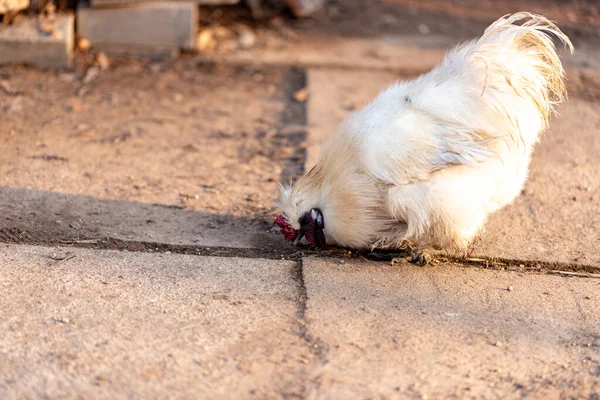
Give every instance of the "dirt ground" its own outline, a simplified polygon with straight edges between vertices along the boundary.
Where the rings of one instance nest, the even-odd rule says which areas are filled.
[[[329,2],[323,17],[329,24],[323,23],[323,28],[330,27],[328,31],[336,31],[346,35],[374,35],[384,33],[409,34],[414,33],[446,35],[457,38],[468,38],[478,36],[488,24],[503,15],[523,11],[542,14],[555,21],[576,39],[595,40],[599,39],[597,30],[600,26],[600,6],[596,1],[532,0],[454,0],[450,1],[416,0],[377,0],[368,2],[339,0]]]
[[[351,37],[374,37],[388,34],[393,35],[440,35],[452,38],[456,41],[478,37],[490,23],[505,14],[526,11],[544,15],[560,25],[576,44],[585,43],[600,43],[600,4],[594,0],[452,0],[445,1],[429,0],[326,0],[324,9],[307,19],[294,20],[276,0],[270,2],[280,5],[266,9],[264,20],[254,21],[245,5],[230,7],[226,13],[220,8],[208,8],[202,13],[201,26],[233,26],[237,23],[249,23],[257,27],[277,31],[293,40],[294,33],[307,34],[322,34]]]
[[[244,216],[259,220],[270,219],[279,181],[287,181],[300,173],[303,164],[304,106],[293,99],[293,93],[304,86],[304,77],[301,71],[270,69],[263,70],[194,64],[190,59],[169,64],[144,63],[136,61],[118,62],[92,82],[84,83],[74,74],[45,71],[18,66],[0,69],[0,76],[10,85],[11,94],[0,94],[0,107],[4,112],[0,138],[0,168],[2,175],[0,182],[4,187],[42,190],[168,206],[214,215],[209,224],[223,224],[223,216],[235,217]],[[38,241],[51,242],[53,238],[43,239],[34,225],[27,229]],[[14,221],[20,217],[6,209],[4,221]],[[32,210],[32,225],[36,219],[36,210]]]
[[[277,181],[296,173],[286,169],[286,162],[302,156],[294,151],[302,141],[303,117],[301,104],[295,104],[290,94],[303,86],[302,72],[275,70],[258,71],[254,70],[186,66],[181,61],[155,74],[138,63],[119,65],[90,84],[71,81],[72,75],[17,67],[2,70],[17,94],[2,97],[0,105],[6,113],[2,126],[2,184],[12,187],[21,187],[25,181],[30,188],[170,205],[234,215],[263,212],[271,208]],[[125,165],[129,174],[122,174]]]

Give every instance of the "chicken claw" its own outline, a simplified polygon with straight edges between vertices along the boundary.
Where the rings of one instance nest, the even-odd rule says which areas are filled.
[[[423,266],[427,265],[431,260],[431,255],[430,255],[428,250],[426,249],[422,249],[414,248],[411,252],[409,262]]]
[[[408,263],[408,259],[405,257],[395,257],[391,259],[390,264],[390,265],[394,266],[397,264],[404,264]]]
[[[388,261],[392,266],[398,264],[405,264],[409,262],[415,264],[422,266],[427,265],[431,260],[431,255],[427,249],[422,249],[409,241],[406,240],[402,242],[399,248],[392,251],[388,250],[384,250],[374,251],[368,254],[368,259],[376,261]]]

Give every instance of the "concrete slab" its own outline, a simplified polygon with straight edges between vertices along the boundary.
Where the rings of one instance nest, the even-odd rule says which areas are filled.
[[[531,398],[596,398],[600,392],[600,301],[598,280],[565,278],[554,276],[458,267],[450,264],[422,267],[406,265],[392,267],[386,264],[352,261],[341,264],[336,260],[304,259],[304,280],[307,290],[307,307],[308,335],[314,338],[322,350],[323,365],[310,370],[312,384],[305,398],[500,398],[504,399]]]
[[[194,49],[196,44],[198,12],[196,4],[192,2],[156,2],[158,3],[128,4],[118,8],[96,9],[79,7],[77,11],[77,34],[91,41],[93,45],[100,48],[104,45],[124,45],[153,47],[157,46],[190,49]]]
[[[278,180],[285,180],[303,165],[298,159],[304,134],[303,105],[293,101],[292,93],[304,86],[302,73],[265,69],[258,71],[221,67],[217,70],[190,68],[182,61],[159,73],[141,69],[138,63],[115,64],[90,84],[64,82],[55,72],[13,67],[3,70],[3,75],[15,94],[0,97],[0,109],[13,109],[13,101],[20,100],[20,111],[4,112],[0,132],[0,208],[4,212],[1,226],[3,238],[12,241],[29,237],[37,243],[54,243],[58,240],[89,239],[111,237],[128,240],[207,246],[267,248],[276,245],[289,247],[280,236],[271,232]]]
[[[30,64],[42,67],[68,68],[72,65],[74,41],[74,16],[67,14],[58,14],[56,18],[54,29],[51,34],[45,35],[38,30],[36,18],[27,18],[14,25],[6,26],[0,26],[0,64],[21,63]]]
[[[585,101],[577,97],[573,97],[550,122],[551,130],[535,150],[529,179],[522,195],[510,206],[493,215],[486,226],[486,232],[478,238],[472,251],[474,257],[505,258],[515,260],[571,263],[594,266],[600,266],[600,215],[598,206],[600,197],[600,178],[597,173],[600,168],[600,139],[596,132],[596,126],[600,124],[600,105],[596,102]],[[359,108],[370,102],[383,87],[400,77],[388,72],[380,72],[310,69],[308,73],[310,96],[307,116],[310,132],[308,142],[307,169],[316,162],[320,144],[329,136],[336,124],[355,108]],[[580,86],[573,96],[586,95]]]
[[[0,331],[0,398],[66,398],[74,395],[85,398],[191,398],[222,399],[292,397],[302,392],[300,381],[308,351],[297,331],[297,288],[292,276],[293,263],[255,259],[219,258],[74,249],[0,245]],[[75,255],[60,262],[50,257]]]
[[[29,0],[0,0],[0,14],[5,14],[9,12],[13,12],[18,11],[25,9],[29,6]]]

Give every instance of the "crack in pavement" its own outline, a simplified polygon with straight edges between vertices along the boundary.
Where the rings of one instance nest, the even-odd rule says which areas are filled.
[[[298,286],[297,306],[298,334],[306,343],[309,347],[310,352],[322,363],[327,363],[327,357],[328,345],[319,338],[312,336],[309,332],[309,322],[306,313],[307,313],[308,293],[304,277],[303,263],[301,259],[295,262],[297,263],[294,267],[292,277]]]
[[[312,335],[309,331],[309,321],[307,317],[308,303],[308,291],[304,276],[304,269],[303,260],[299,258],[296,262],[292,270],[292,279],[296,282],[298,291],[296,299],[297,309],[296,308],[297,328],[297,334],[304,343],[308,352],[314,357],[306,361],[307,366],[307,370],[315,367],[315,362],[320,365],[324,365],[328,363],[327,355],[329,349],[329,345],[319,338]],[[309,394],[309,385],[317,378],[308,373],[302,377],[300,398],[307,398]]]
[[[535,273],[549,273],[554,271],[577,272],[593,274],[600,274],[600,266],[580,264],[570,263],[512,259],[508,258],[489,257],[475,258],[450,256],[446,257],[449,261],[470,266],[476,266],[484,269],[505,270]]]
[[[236,248],[230,247],[172,244],[168,243],[127,240],[108,237],[102,239],[96,238],[73,240],[42,241],[28,240],[26,235],[6,237],[0,243],[42,246],[59,246],[81,248],[87,248],[95,250],[116,250],[120,251],[170,253],[201,256],[224,257],[257,258],[279,260],[291,260],[300,262],[305,257],[352,259],[360,259],[365,261],[376,262],[365,258],[370,251],[351,251],[347,249],[331,246],[325,250],[316,250],[306,244],[299,247],[291,247],[284,243],[276,243],[268,247],[254,248]],[[493,270],[505,270],[529,273],[550,273],[554,271],[594,274],[600,273],[600,266],[582,264],[501,258],[482,257],[476,258],[439,254],[434,256],[433,263],[451,263]],[[301,282],[302,275],[296,274],[296,278]]]

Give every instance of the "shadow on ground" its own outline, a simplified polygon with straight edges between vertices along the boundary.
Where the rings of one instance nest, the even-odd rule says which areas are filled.
[[[0,191],[0,212],[3,220],[0,232],[0,241],[5,242],[54,245],[65,244],[87,245],[134,250],[152,249],[156,246],[165,251],[172,247],[176,252],[185,252],[186,247],[196,255],[212,249],[211,255],[221,255],[218,249],[224,248],[227,255],[251,256],[256,253],[268,258],[290,252],[290,247],[273,227],[271,218],[264,217],[221,215],[188,210],[177,207],[118,200],[110,200],[86,196],[28,189],[18,189],[2,187]]]

